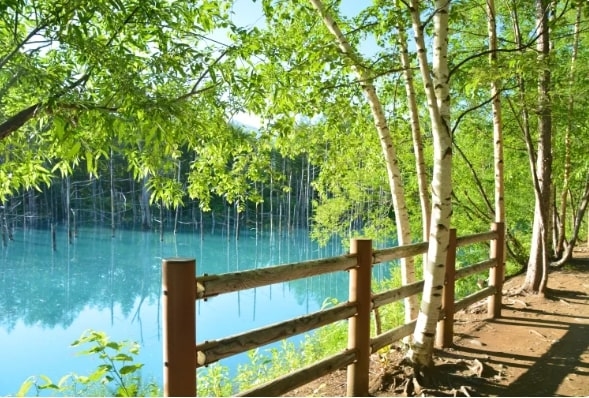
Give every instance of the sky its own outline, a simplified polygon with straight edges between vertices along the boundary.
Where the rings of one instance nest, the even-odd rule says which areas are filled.
[[[236,0],[233,6],[234,22],[240,26],[249,27],[257,26],[264,27],[264,15],[262,9],[261,0],[254,1],[252,0]],[[372,3],[372,1],[362,0],[342,0],[340,7],[344,16],[348,17],[356,15],[364,8]],[[253,114],[244,112],[233,115],[232,120],[246,126],[254,128],[259,128],[262,123],[259,117]],[[376,49],[376,43],[367,41],[362,44],[360,51],[363,53],[373,53]],[[223,41],[224,37],[220,36],[218,40]]]

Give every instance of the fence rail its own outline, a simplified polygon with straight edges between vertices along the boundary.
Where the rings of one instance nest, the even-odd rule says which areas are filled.
[[[415,326],[415,320],[370,338],[370,313],[374,309],[422,292],[424,282],[420,281],[381,293],[371,294],[371,265],[403,258],[416,256],[427,252],[427,242],[373,251],[371,239],[352,239],[350,254],[336,257],[231,273],[195,277],[195,261],[191,259],[163,259],[164,391],[165,396],[193,396],[197,393],[195,369],[243,352],[348,318],[348,346],[346,350],[287,375],[241,393],[242,396],[278,396],[347,365],[347,392],[349,396],[368,395],[368,371],[370,354],[411,334]],[[196,327],[195,300],[207,298],[222,294],[339,271],[349,271],[349,295],[348,302],[300,317],[217,340],[196,344]],[[503,263],[504,227],[502,223],[494,223],[491,231],[456,238],[456,230],[450,230],[450,241],[446,266],[446,280],[443,296],[443,307],[440,313],[436,342],[441,347],[452,346],[454,313],[489,296],[488,313],[491,317],[501,317],[501,294],[503,278]],[[486,241],[491,241],[490,259],[455,270],[456,248]],[[489,269],[489,286],[457,302],[454,297],[455,281],[486,270]]]

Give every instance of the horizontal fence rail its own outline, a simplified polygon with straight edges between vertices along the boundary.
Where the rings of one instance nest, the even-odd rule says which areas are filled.
[[[348,347],[343,351],[308,366],[239,394],[243,396],[278,396],[347,365],[347,395],[368,395],[369,356],[373,353],[413,333],[416,321],[407,323],[373,337],[370,336],[370,312],[378,308],[420,293],[425,281],[419,281],[377,294],[371,294],[371,265],[424,254],[429,249],[426,242],[378,250],[373,250],[371,239],[352,239],[350,254],[329,258],[232,273],[187,277],[190,272],[195,273],[194,259],[163,259],[163,281],[164,307],[174,306],[163,310],[164,340],[164,395],[169,396],[196,396],[196,378],[195,369],[246,351],[336,322],[348,319]],[[303,316],[217,340],[196,344],[196,329],[195,300],[208,298],[227,293],[341,271],[349,271],[349,298],[347,302]],[[503,279],[503,261],[504,227],[502,223],[494,223],[491,231],[456,238],[456,230],[450,230],[450,241],[446,266],[446,280],[443,295],[443,307],[440,313],[436,339],[437,346],[446,347],[452,346],[453,330],[453,317],[456,312],[488,297],[488,314],[492,317],[501,317],[501,295]],[[491,241],[489,258],[456,270],[456,248]],[[488,286],[458,301],[454,297],[455,281],[482,272],[489,270]]]
[[[318,328],[354,316],[357,311],[355,303],[348,302],[336,306],[332,308],[320,311],[304,316],[266,327],[256,329],[237,335],[218,340],[205,342],[196,346],[196,349],[199,354],[198,366],[205,366],[229,356],[235,355],[249,350],[258,347]]]
[[[212,297],[223,293],[227,293],[275,284],[333,272],[347,270],[356,266],[356,260],[355,256],[347,255],[342,256],[296,263],[238,272],[215,275],[209,275],[196,278],[197,290],[197,299],[202,299]]]

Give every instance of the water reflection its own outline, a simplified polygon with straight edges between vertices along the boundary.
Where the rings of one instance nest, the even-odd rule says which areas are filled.
[[[143,345],[141,359],[145,364],[143,376],[161,381],[161,258],[176,256],[197,258],[197,274],[212,274],[257,268],[343,254],[343,250],[337,242],[320,249],[304,232],[281,237],[274,234],[270,240],[261,235],[242,235],[238,241],[221,235],[206,235],[201,241],[200,234],[184,233],[165,236],[164,242],[160,242],[158,234],[140,231],[119,231],[113,239],[109,229],[80,229],[73,245],[68,244],[64,230],[58,233],[57,251],[52,250],[49,231],[39,230],[16,231],[13,241],[0,252],[0,279],[3,289],[0,299],[0,350],[3,360],[0,376],[0,395],[14,394],[22,381],[31,375],[45,374],[55,379],[69,372],[87,373],[98,364],[87,358],[76,357],[68,345],[88,328],[104,331],[115,340],[127,339],[138,341]],[[223,295],[197,304],[197,341],[216,339],[318,310],[328,296],[344,301],[347,294],[347,274],[342,272]],[[241,358],[229,358],[224,363],[234,368]],[[374,271],[384,277],[382,269]]]

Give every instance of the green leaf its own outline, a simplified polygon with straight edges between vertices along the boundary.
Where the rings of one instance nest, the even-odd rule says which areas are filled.
[[[76,376],[75,378],[77,382],[79,382],[83,384],[87,384],[90,380],[89,377],[85,376]]]
[[[115,350],[120,350],[122,345],[117,342],[110,342],[106,344],[106,346]]]
[[[120,368],[119,371],[122,375],[130,374],[135,372],[143,367],[143,364],[140,363],[138,364],[127,365]]]
[[[93,174],[95,170],[95,166],[93,162],[94,161],[93,154],[87,151],[85,156],[87,167],[87,171],[89,174]]]
[[[133,359],[133,357],[123,353],[118,353],[118,354],[111,358],[115,361],[132,361]]]
[[[64,386],[68,379],[72,378],[72,375],[70,374],[68,374],[61,377],[58,383],[59,388],[62,388]]]
[[[66,155],[67,158],[72,158],[79,153],[81,147],[81,143],[78,141],[74,143],[69,150]]]
[[[35,383],[35,378],[31,376],[32,377],[27,378],[21,385],[15,395],[18,397],[22,397],[26,396],[26,395],[30,389]]]

